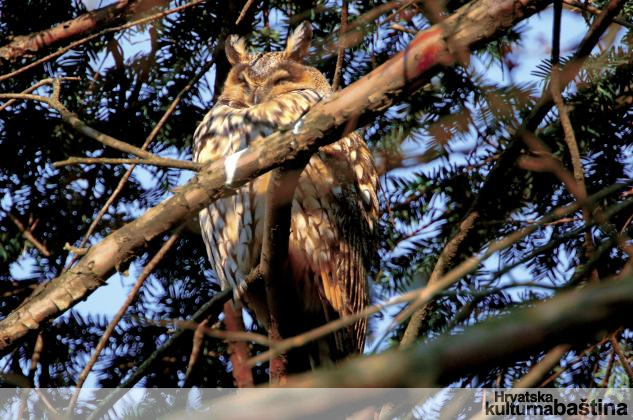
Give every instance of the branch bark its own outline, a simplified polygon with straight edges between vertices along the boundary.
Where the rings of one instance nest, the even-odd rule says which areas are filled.
[[[165,6],[170,2],[163,0],[120,0],[113,4],[84,14],[74,19],[63,22],[51,28],[33,34],[17,36],[12,39],[10,43],[0,47],[0,58],[5,60],[12,61],[29,54],[35,53],[42,49],[61,43],[69,39],[113,25],[117,24],[157,6]]]
[[[89,250],[74,267],[41,287],[19,307],[0,322],[0,352],[6,352],[10,345],[38,327],[43,321],[59,315],[103,285],[108,277],[125,264],[149,242],[195,215],[214,200],[231,195],[239,187],[258,176],[295,159],[306,159],[320,147],[340,139],[348,119],[359,117],[361,124],[370,121],[402,97],[428,81],[430,77],[443,67],[452,65],[455,57],[445,40],[449,38],[458,45],[473,48],[493,39],[518,22],[545,8],[550,0],[480,0],[464,6],[440,24],[420,33],[404,50],[355,83],[315,106],[294,129],[283,130],[254,143],[247,149],[213,163],[190,182],[175,192],[173,196],[110,235]]]

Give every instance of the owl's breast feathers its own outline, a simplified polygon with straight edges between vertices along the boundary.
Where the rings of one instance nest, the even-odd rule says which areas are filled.
[[[375,251],[375,233],[378,215],[377,176],[370,151],[358,134],[352,133],[344,138],[319,150],[310,160],[301,175],[293,198],[289,247],[289,279],[297,299],[294,303],[300,311],[317,315],[322,323],[334,318],[359,311],[368,304],[367,276]],[[263,176],[240,188],[236,195],[216,201],[199,214],[204,241],[217,276],[223,287],[235,287],[258,265],[263,232],[265,201],[268,178]],[[211,109],[195,132],[193,157],[195,161],[202,162],[225,157],[247,147],[252,141],[270,134],[280,127],[292,125],[313,105],[322,98],[313,90],[301,90],[287,93],[261,104],[250,107],[237,107],[232,104],[218,103]],[[362,321],[347,329],[333,335],[336,351],[341,356],[362,350],[367,322]],[[267,324],[267,314],[261,298],[247,294],[244,298],[260,323]]]

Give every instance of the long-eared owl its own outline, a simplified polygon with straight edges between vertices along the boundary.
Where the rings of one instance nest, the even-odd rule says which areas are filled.
[[[369,149],[357,133],[352,133],[338,141],[322,148],[312,157],[300,176],[291,207],[291,228],[285,277],[275,280],[282,291],[284,313],[292,315],[283,321],[285,337],[295,335],[342,316],[359,311],[368,304],[367,273],[374,257],[378,210],[376,170]],[[316,103],[331,94],[331,87],[321,72],[303,63],[311,42],[312,30],[309,23],[303,22],[288,38],[285,51],[252,54],[247,52],[244,40],[234,36],[228,37],[225,48],[228,60],[232,66],[217,102],[204,118],[194,134],[193,160],[200,162],[212,161],[235,153],[249,146],[251,142],[297,122]],[[218,200],[200,212],[200,223],[209,258],[223,288],[232,287],[235,291],[260,261],[269,174],[265,174],[240,188],[234,196]],[[363,351],[367,322],[360,321],[355,324],[303,349],[301,355],[308,362],[294,361],[289,353],[288,370],[296,371]],[[239,298],[252,312],[260,325],[266,326],[269,320],[263,285],[251,284]]]

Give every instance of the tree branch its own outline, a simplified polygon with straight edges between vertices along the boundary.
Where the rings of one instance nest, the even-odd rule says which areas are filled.
[[[63,54],[75,48],[101,36],[109,33],[113,33],[138,25],[144,24],[154,20],[162,18],[170,14],[179,12],[190,7],[203,3],[206,0],[192,0],[191,2],[162,12],[158,13],[112,28],[106,29],[87,37],[71,43],[46,56],[39,59],[14,71],[0,76],[0,82],[6,80],[31,69],[39,65]]]
[[[451,240],[446,244],[439,257],[432,272],[428,282],[429,285],[437,283],[444,273],[446,269],[450,266],[459,246],[473,226],[479,215],[475,212],[468,215],[460,225],[459,230]],[[428,303],[421,306],[417,302],[411,307],[419,307],[413,314],[403,335],[400,345],[404,347],[411,345],[417,338],[424,319],[427,317]],[[406,314],[403,312],[400,316],[406,319]]]
[[[158,2],[145,0],[120,0],[113,4],[84,14],[74,19],[63,22],[51,28],[32,34],[13,37],[9,43],[0,48],[0,58],[9,61],[13,61],[20,57],[34,53],[42,49],[59,43],[82,34],[91,32],[100,28],[112,25],[155,6],[168,4],[168,1],[162,0]]]
[[[82,387],[90,372],[96,363],[100,354],[106,346],[114,330],[125,314],[127,310],[134,300],[146,280],[167,253],[177,241],[184,225],[180,225],[147,264],[142,271],[128,295],[125,301],[111,320],[95,348],[94,352],[79,376],[74,392],[68,406],[67,412],[72,413]]]
[[[54,79],[53,84],[53,91],[50,97],[38,95],[18,93],[0,93],[0,99],[14,99],[38,101],[46,104],[58,112],[63,121],[80,133],[107,146],[120,151],[134,155],[149,161],[154,165],[169,166],[186,169],[195,170],[199,170],[199,164],[192,162],[187,163],[176,159],[164,158],[153,154],[143,149],[122,141],[92,128],[83,121],[74,113],[70,111],[61,103],[59,98],[60,92],[60,79]],[[73,158],[76,159],[85,159],[83,158]]]
[[[235,383],[238,388],[249,388],[254,386],[254,381],[251,368],[246,363],[250,355],[248,343],[244,341],[228,341],[228,353],[233,367],[232,372]],[[241,308],[235,308],[233,301],[229,301],[224,304],[224,322],[227,332],[234,334],[240,333],[245,334],[245,330]],[[270,346],[270,343],[265,344]]]
[[[169,168],[182,169],[194,171],[200,171],[205,165],[201,163],[181,160],[170,159],[172,163],[166,163],[163,158],[139,159],[117,158],[102,158],[98,157],[94,158],[88,157],[69,157],[68,159],[61,161],[53,162],[52,167],[59,168],[74,165],[88,164],[111,165],[122,165],[126,164],[137,165],[145,165]]]
[[[235,189],[262,174],[295,159],[306,159],[320,147],[338,140],[344,132],[347,120],[360,116],[360,122],[366,123],[385,110],[400,98],[425,82],[442,67],[453,64],[453,55],[444,40],[449,37],[464,46],[473,47],[493,39],[505,30],[547,6],[549,0],[479,0],[464,6],[440,24],[420,33],[407,48],[358,81],[312,108],[293,130],[283,130],[251,144],[249,148],[212,163],[194,179],[176,191],[173,196],[113,233],[89,250],[74,267],[41,287],[17,309],[0,322],[0,351],[6,351],[10,345],[33,329],[37,329],[40,323],[65,311],[103,284],[112,273],[126,263],[149,242],[195,215],[214,200],[234,194]]]

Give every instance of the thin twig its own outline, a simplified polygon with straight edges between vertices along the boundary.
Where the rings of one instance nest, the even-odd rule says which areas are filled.
[[[616,352],[615,354],[615,349],[612,348],[607,366],[607,368],[605,372],[605,374],[599,386],[599,388],[605,388],[608,386],[611,375],[615,360]]]
[[[184,383],[184,387],[187,388],[191,387],[191,382],[193,377],[192,372],[199,358],[201,348],[203,343],[203,339],[205,334],[204,331],[206,328],[208,320],[205,320],[198,324],[195,330],[192,343],[192,348],[186,372]]]
[[[332,90],[336,91],[340,85],[342,73],[342,69],[345,53],[345,46],[343,40],[347,31],[348,21],[348,0],[343,0],[341,11],[341,18],[339,32],[339,38],[337,56],[335,70],[332,82]]]
[[[561,26],[562,0],[555,0],[554,7],[554,19],[552,53],[552,69],[550,86],[550,90],[559,115],[560,120],[564,133],[564,139],[569,151],[571,159],[578,197],[584,199],[587,195],[584,177],[584,171],[577,142],[572,124],[562,94],[561,84],[560,80],[561,76],[560,61],[560,36]],[[594,251],[593,239],[590,231],[585,231],[585,256],[590,259]],[[590,224],[591,214],[590,209],[586,208],[583,211],[583,218],[586,224]],[[598,274],[596,270],[592,270],[592,276],[594,280],[598,280]]]
[[[30,229],[27,229],[17,217],[10,213],[8,213],[9,218],[11,219],[18,229],[24,238],[26,240],[32,244],[42,255],[48,258],[51,255],[50,252],[45,245],[40,242],[37,238],[35,238]]]
[[[531,388],[535,387],[542,382],[544,376],[552,369],[556,366],[566,353],[570,350],[570,346],[566,344],[561,344],[552,349],[535,365],[522,377],[514,384],[513,388]]]
[[[458,231],[455,235],[446,245],[443,249],[435,265],[428,282],[429,285],[434,284],[439,281],[445,271],[451,263],[457,252],[458,248],[469,232],[478,218],[479,214],[475,212],[468,215],[461,223]],[[420,307],[413,314],[403,335],[400,345],[404,347],[412,344],[417,338],[424,319],[426,319],[428,305],[420,306],[417,301],[413,306]],[[409,314],[404,311],[399,316],[406,318]]]
[[[97,345],[90,359],[82,371],[78,378],[75,391],[68,405],[68,412],[72,413],[82,387],[85,381],[102,351],[106,346],[114,330],[125,314],[127,310],[134,300],[145,281],[154,270],[166,254],[176,242],[184,225],[180,225],[147,264],[139,276],[123,304],[116,313],[104,332]]]
[[[253,0],[247,0],[247,1],[244,5],[235,23],[235,25],[239,25],[240,23],[244,18],[248,10],[251,6],[253,2]]]
[[[602,11],[601,9],[594,7],[587,3],[582,3],[578,1],[572,0],[562,0],[565,5],[573,8],[582,10],[587,12],[597,17]],[[618,17],[613,18],[613,22],[633,30],[633,24],[632,24],[623,18],[618,16]]]
[[[71,43],[66,46],[61,48],[54,52],[14,71],[0,76],[0,81],[6,80],[33,68],[65,53],[72,49],[91,41],[103,35],[116,32],[135,26],[144,24],[171,14],[176,13],[193,6],[203,3],[206,0],[194,0],[189,3],[158,13],[115,27],[106,29],[90,36]]]
[[[19,93],[25,94],[30,93],[41,87],[45,85],[52,85],[54,82],[54,80],[67,81],[79,81],[82,79],[79,77],[60,77],[56,78],[47,78],[40,81]],[[16,99],[11,99],[0,106],[0,112],[2,111],[18,100]]]
[[[78,115],[68,110],[59,100],[59,88],[54,83],[54,90],[50,97],[45,97],[40,95],[7,93],[0,93],[0,99],[16,99],[38,101],[48,105],[59,113],[63,121],[68,124],[80,133],[107,146],[120,151],[134,155],[141,158],[176,166],[182,163],[180,160],[160,157],[128,143],[122,141],[92,128],[79,118]],[[190,167],[196,169],[196,164]]]
[[[124,165],[128,164],[139,165],[145,165],[169,168],[182,169],[194,171],[200,171],[205,165],[201,163],[182,160],[173,160],[172,163],[164,163],[163,158],[155,159],[138,159],[116,158],[107,158],[73,157],[69,157],[68,159],[61,161],[53,162],[52,167],[59,168],[74,165],[90,164],[109,165]]]
[[[37,369],[37,366],[39,362],[43,348],[43,338],[41,330],[37,335],[35,341],[32,356],[30,362],[28,377],[29,383],[35,386],[34,380]],[[22,392],[21,401],[17,417],[18,419],[22,419],[25,410],[26,410],[28,395],[31,388],[25,388]]]
[[[159,320],[141,319],[143,324],[152,325],[163,327],[167,327],[171,326],[178,329],[199,330],[205,335],[209,337],[219,339],[228,342],[251,342],[263,345],[264,346],[270,346],[273,344],[267,336],[242,330],[237,331],[226,329],[228,330],[221,330],[215,327],[207,327],[209,326],[200,327],[201,323],[190,320],[180,320],[176,319],[164,320]],[[226,314],[226,306],[224,309]]]
[[[617,334],[613,334],[610,339],[612,346],[618,357],[619,362],[625,371],[628,377],[629,381],[629,385],[633,384],[633,368],[631,367],[631,363],[623,352],[621,347],[617,338]]]

